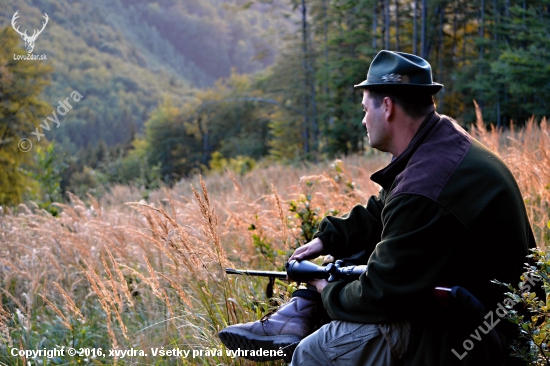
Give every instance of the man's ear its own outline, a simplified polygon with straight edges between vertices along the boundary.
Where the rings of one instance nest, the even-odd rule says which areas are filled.
[[[391,121],[395,114],[395,102],[389,97],[385,97],[383,100],[384,114],[387,121]]]

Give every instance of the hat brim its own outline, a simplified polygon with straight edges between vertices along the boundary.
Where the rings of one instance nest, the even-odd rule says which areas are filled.
[[[403,91],[414,91],[425,92],[433,95],[437,93],[442,89],[443,85],[437,83],[433,83],[430,85],[423,84],[403,83],[368,83],[366,80],[361,83],[353,86],[356,89],[385,90],[386,91],[398,90]]]

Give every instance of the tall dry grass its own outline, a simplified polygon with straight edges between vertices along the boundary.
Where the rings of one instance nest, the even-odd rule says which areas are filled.
[[[538,123],[532,118],[526,123],[525,127],[518,130],[512,125],[511,129],[504,132],[497,130],[493,127],[488,130],[484,125],[480,110],[476,103],[477,122],[471,131],[472,136],[497,153],[503,159],[510,169],[518,182],[535,235],[538,246],[545,249],[550,239],[550,228],[549,224],[550,214],[550,127],[546,118]]]
[[[272,305],[265,293],[266,280],[225,276],[224,267],[241,267],[281,270],[289,254],[303,241],[308,229],[304,222],[312,223],[329,212],[343,213],[357,202],[365,202],[369,195],[377,193],[378,187],[369,180],[370,174],[388,163],[390,158],[380,153],[367,157],[351,156],[337,162],[297,167],[272,166],[254,171],[242,177],[229,172],[181,182],[173,188],[153,192],[147,202],[140,200],[140,192],[130,187],[117,186],[99,202],[91,197],[84,201],[72,195],[69,204],[60,205],[62,214],[56,218],[31,203],[0,213],[0,343],[0,362],[21,366],[29,360],[9,355],[10,346],[22,349],[51,349],[56,346],[144,349],[148,357],[118,358],[115,363],[163,364],[246,365],[254,363],[217,354],[222,347],[215,334],[226,325],[258,319]],[[539,127],[531,120],[525,129],[506,132],[488,131],[480,124],[471,133],[495,151],[508,163],[520,185],[540,246],[545,246],[548,239],[548,187],[550,168],[548,127],[545,120]],[[195,358],[152,357],[151,347],[165,349],[214,350],[214,354]],[[67,363],[114,363],[112,358],[66,358]],[[286,284],[279,283],[275,292],[275,301],[288,296]]]

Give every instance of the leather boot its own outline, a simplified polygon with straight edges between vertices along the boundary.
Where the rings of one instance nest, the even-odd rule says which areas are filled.
[[[310,290],[298,290],[293,293],[291,300],[273,312],[265,315],[258,321],[233,325],[221,330],[218,335],[223,344],[230,350],[237,351],[235,355],[256,361],[264,361],[282,359],[286,362],[290,362],[295,348],[301,340],[313,332],[327,316],[322,304],[320,294]]]

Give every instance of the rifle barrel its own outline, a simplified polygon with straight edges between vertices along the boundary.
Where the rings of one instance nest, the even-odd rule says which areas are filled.
[[[230,268],[226,268],[225,272],[228,274],[232,274],[245,275],[253,276],[272,277],[282,279],[286,279],[287,277],[287,272],[267,271],[245,270],[241,270]]]

